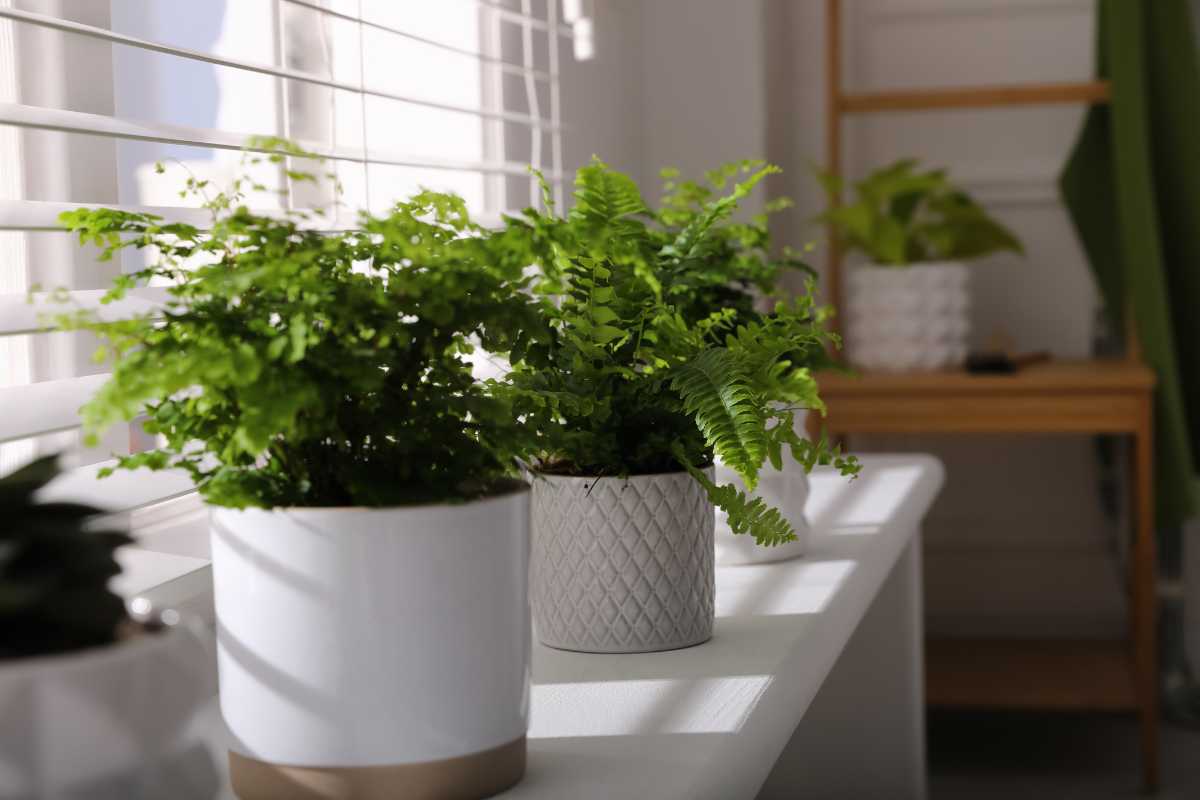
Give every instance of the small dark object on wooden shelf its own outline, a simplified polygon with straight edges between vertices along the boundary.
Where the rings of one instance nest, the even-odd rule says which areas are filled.
[[[1050,354],[1045,351],[1040,351],[1017,355],[998,352],[984,352],[969,354],[966,360],[966,371],[972,373],[1005,374],[1015,373],[1023,367],[1050,360]]]

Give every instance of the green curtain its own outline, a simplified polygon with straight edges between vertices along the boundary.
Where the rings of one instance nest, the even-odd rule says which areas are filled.
[[[1179,577],[1181,524],[1197,511],[1196,454],[1200,453],[1200,67],[1188,0],[1097,0],[1097,69],[1112,85],[1111,104],[1092,107],[1060,181],[1063,197],[1091,264],[1115,330],[1124,330],[1126,309],[1131,310],[1146,362],[1157,372],[1155,480],[1161,566],[1165,577]],[[1164,602],[1161,631],[1166,711],[1179,719],[1200,719],[1200,698],[1184,655],[1180,602]]]

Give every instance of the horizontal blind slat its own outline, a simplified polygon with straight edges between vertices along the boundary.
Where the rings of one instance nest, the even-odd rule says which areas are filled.
[[[165,223],[186,223],[205,231],[212,222],[212,214],[204,209],[164,206],[147,206],[98,203],[78,203],[39,201],[0,201],[0,230],[23,231],[49,231],[66,232],[58,217],[65,211],[100,207],[133,213],[145,213],[161,217]],[[357,230],[359,226],[357,217],[348,213],[341,213],[335,218],[316,218],[302,222],[301,228],[328,232]],[[489,212],[473,216],[475,222],[486,227],[495,227],[501,225],[502,213]],[[284,218],[285,212],[279,209],[251,209],[258,216]],[[514,210],[505,213],[520,213]]]
[[[56,327],[53,316],[78,311],[91,311],[101,321],[111,321],[129,318],[134,315],[152,313],[169,297],[166,288],[151,287],[130,290],[124,298],[106,304],[100,303],[107,290],[79,290],[68,292],[63,296],[47,293],[12,293],[0,294],[0,336],[25,334],[49,331]]]
[[[178,222],[192,225],[202,230],[208,228],[212,221],[212,214],[205,209],[164,206],[148,206],[96,203],[33,201],[0,201],[0,230],[66,232],[58,216],[65,211],[100,207],[135,213],[152,214],[163,218],[164,222],[171,223]],[[333,219],[312,219],[301,227],[325,231],[337,231],[352,230],[358,227],[357,220],[352,214],[344,213]],[[257,209],[252,212],[261,216],[283,218],[286,212],[279,209]]]
[[[41,14],[0,7],[0,18],[9,18],[17,21],[150,51],[276,77],[353,92],[440,110],[496,119],[538,127],[544,130],[558,130],[550,121],[515,112],[485,110],[473,107],[424,100],[372,87],[332,79],[304,71],[218,56],[185,48],[174,47],[92,26]]]
[[[271,152],[271,148],[247,146],[252,134],[238,134],[217,130],[167,124],[141,122],[103,115],[9,103],[0,103],[0,123],[23,127],[132,140],[229,150],[248,150],[258,152]],[[343,146],[333,147],[297,139],[296,144],[310,153],[333,160],[406,167],[528,176],[528,168],[523,164],[500,162],[479,162],[407,155]],[[548,180],[558,180],[558,174],[547,173]]]
[[[108,374],[100,374],[0,388],[0,443],[77,428],[80,426],[79,409],[108,378]]]
[[[475,5],[492,11],[502,17],[510,20],[518,24],[527,24],[532,28],[539,31],[550,31],[552,26],[549,22],[538,17],[525,14],[515,9],[509,8],[488,0],[473,0]],[[560,37],[569,38],[573,37],[573,32],[569,26],[558,25],[554,28]],[[558,2],[558,0],[547,0],[547,2]]]
[[[45,501],[67,501],[87,503],[111,512],[136,510],[159,502],[183,496],[195,491],[187,472],[178,469],[155,471],[143,468],[135,471],[119,470],[108,478],[100,479],[96,476],[101,468],[115,465],[115,459],[67,470],[38,493],[38,499]]]
[[[528,73],[538,80],[547,81],[556,80],[551,74],[543,70],[528,68],[497,58],[425,37],[370,19],[364,18],[360,20],[358,16],[326,7],[315,0],[284,0],[292,5],[309,9],[330,17],[357,23],[443,50],[476,59],[483,63],[493,65],[506,73],[523,76]]]

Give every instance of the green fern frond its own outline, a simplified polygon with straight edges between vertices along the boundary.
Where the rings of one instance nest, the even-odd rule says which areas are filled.
[[[767,439],[761,405],[750,389],[745,369],[731,352],[723,348],[711,348],[701,352],[689,362],[681,366],[672,378],[671,388],[680,395],[684,408],[695,420],[706,442],[725,463],[736,471],[751,491],[756,484],[758,470],[766,455]]]
[[[647,212],[646,207],[636,183],[626,175],[610,170],[605,163],[594,157],[591,163],[578,171],[575,183],[575,204],[571,211],[571,218],[600,228],[613,226],[623,218]]]
[[[843,454],[839,446],[831,445],[825,432],[815,441],[802,436],[795,431],[793,414],[790,410],[777,413],[777,424],[768,431],[768,444],[770,460],[779,469],[781,465],[779,455],[785,445],[790,451],[792,456],[802,467],[806,473],[811,471],[817,466],[831,466],[843,476],[852,478],[857,476],[863,467],[856,456]]]
[[[694,218],[678,235],[673,242],[662,248],[661,255],[668,258],[683,259],[695,258],[702,254],[703,247],[707,241],[707,235],[712,227],[726,218],[736,209],[740,200],[749,195],[757,183],[767,176],[781,171],[777,166],[768,165],[753,173],[749,178],[736,184],[729,194],[706,204],[703,212]]]
[[[554,216],[556,209],[553,192],[542,171],[531,165],[528,170],[538,184],[540,189],[544,206],[547,212],[550,216]]]
[[[731,532],[738,535],[749,533],[758,545],[769,547],[796,540],[796,533],[777,509],[768,506],[761,497],[750,498],[731,485],[718,485],[708,478],[707,474],[690,463],[678,443],[672,448],[675,456],[688,472],[704,489],[711,502],[726,512]]]

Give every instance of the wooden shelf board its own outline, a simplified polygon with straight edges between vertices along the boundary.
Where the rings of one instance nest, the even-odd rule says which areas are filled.
[[[911,394],[919,395],[962,394],[1072,393],[1109,392],[1144,392],[1156,385],[1155,373],[1143,363],[1121,360],[1053,361],[1026,367],[1013,374],[973,374],[960,370],[917,373],[821,372],[817,377],[823,397]]]
[[[1126,641],[969,639],[931,639],[926,641],[926,665],[927,705],[937,708],[1087,711],[1132,711],[1138,708],[1130,646]]]
[[[1110,88],[1108,81],[1087,81],[1041,84],[953,87],[930,89],[892,90],[869,92],[843,93],[837,100],[839,110],[845,113],[858,113],[1025,106],[1030,105],[1077,103],[1093,104],[1109,102]]]

